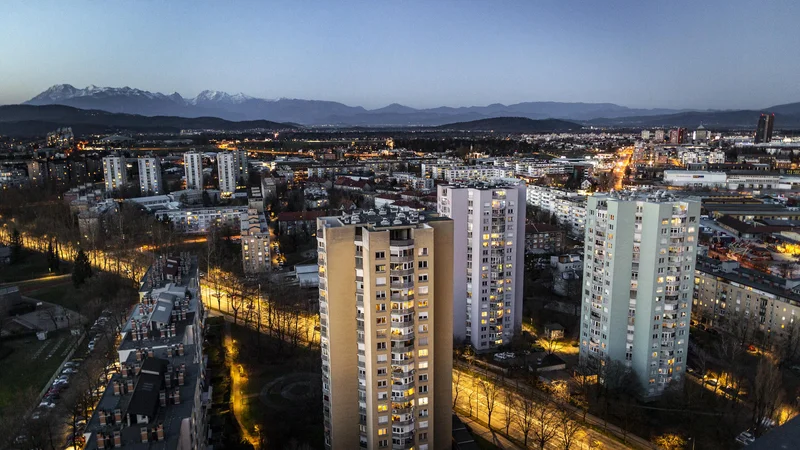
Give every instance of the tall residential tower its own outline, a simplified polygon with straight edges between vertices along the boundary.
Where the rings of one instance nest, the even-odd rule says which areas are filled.
[[[451,419],[453,271],[453,222],[436,216],[400,211],[392,207],[348,213],[340,217],[319,218],[317,231],[320,278],[319,282],[325,439],[326,449],[339,450],[368,449],[397,449],[434,450],[450,448],[452,428]]]
[[[105,191],[110,192],[123,188],[128,183],[127,168],[125,156],[107,156],[102,159],[105,187]]]
[[[248,162],[247,153],[242,150],[232,150],[234,151],[221,152],[217,154],[219,186],[221,193],[228,196],[233,194],[236,190],[239,179],[247,180],[248,174]]]
[[[202,161],[202,153],[194,151],[189,151],[184,154],[184,164],[186,184],[186,189],[191,190],[203,190],[204,186],[203,182]]]
[[[454,236],[454,305],[454,338],[467,341],[478,351],[490,349],[510,342],[511,338],[521,330],[524,268],[526,189],[525,182],[515,179],[501,179],[491,182],[472,182],[438,187],[438,213],[453,220]]]
[[[589,196],[586,217],[584,279],[581,319],[580,360],[600,370],[612,362],[620,362],[633,370],[640,382],[646,397],[659,396],[671,381],[680,381],[685,372],[688,353],[689,331],[699,227],[700,203],[693,199],[678,199],[663,191],[649,195],[621,193]]]
[[[140,157],[137,159],[138,163],[139,183],[141,195],[159,195],[165,192],[164,191],[162,181],[161,166],[159,158],[155,157]]]

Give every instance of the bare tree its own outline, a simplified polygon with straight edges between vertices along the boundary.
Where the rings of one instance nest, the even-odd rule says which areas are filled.
[[[506,435],[510,435],[509,434],[510,425],[514,422],[515,412],[514,405],[516,401],[513,393],[511,389],[503,389],[503,422],[505,427],[505,431]]]
[[[501,381],[498,376],[493,375],[480,380],[480,386],[484,399],[484,403],[487,409],[488,415],[488,428],[492,431],[492,414],[495,408],[496,401],[500,391],[499,385]]]
[[[577,440],[577,434],[581,427],[579,423],[570,412],[563,408],[558,415],[559,420],[558,423],[558,435],[561,439],[563,446],[561,447],[565,450],[570,450]]]
[[[533,427],[536,419],[535,417],[537,406],[533,399],[526,395],[522,395],[516,403],[516,421],[523,435],[524,446],[527,448],[529,438],[531,430]]]
[[[778,340],[778,341],[774,347],[774,353],[779,357],[778,364],[780,368],[795,360],[800,356],[800,327],[797,322],[793,321],[785,327],[782,338]]]
[[[541,404],[536,408],[534,413],[535,423],[531,430],[535,441],[539,444],[540,449],[544,450],[546,446],[558,433],[560,429],[560,418],[556,406],[548,401]]]
[[[452,377],[453,393],[453,408],[455,409],[457,405],[458,398],[461,391],[461,385],[462,371],[458,369],[455,369]]]
[[[753,414],[752,418],[754,430],[756,435],[760,435],[765,426],[765,419],[771,419],[781,401],[783,390],[780,370],[774,362],[767,357],[763,357],[759,362],[753,384],[752,397]]]

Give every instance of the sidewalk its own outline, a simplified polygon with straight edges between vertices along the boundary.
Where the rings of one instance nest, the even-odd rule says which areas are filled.
[[[461,413],[456,412],[457,416],[470,428],[471,432],[474,436],[479,436],[495,445],[500,449],[505,450],[524,450],[501,435],[490,430],[484,425],[469,417],[459,414]]]

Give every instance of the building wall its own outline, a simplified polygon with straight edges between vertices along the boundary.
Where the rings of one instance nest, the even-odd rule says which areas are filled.
[[[186,181],[186,189],[191,190],[203,190],[204,187],[203,183],[202,162],[202,153],[190,151],[184,154],[184,165]]]
[[[128,181],[127,172],[127,168],[125,158],[120,156],[109,156],[103,158],[104,179],[106,191],[112,191],[120,189],[126,185]]]
[[[438,221],[414,225],[410,224],[381,228],[370,228],[358,225],[323,226],[337,218],[323,218],[318,221],[318,241],[320,246],[320,303],[323,351],[323,384],[327,373],[329,390],[324,390],[327,434],[330,438],[329,449],[393,448],[393,439],[403,439],[401,447],[428,450],[448,447],[451,438],[452,316],[452,221]]]
[[[347,450],[359,448],[359,429],[358,364],[357,339],[355,323],[356,311],[356,296],[353,264],[355,260],[354,227],[323,227],[318,231],[320,274],[320,299],[321,341],[323,365],[323,402],[327,448],[334,450]]]
[[[138,167],[140,191],[143,195],[158,195],[164,192],[162,181],[161,168],[160,162],[158,158],[144,157],[137,158]]]
[[[682,379],[688,354],[688,329],[690,321],[690,302],[699,227],[700,204],[695,201],[658,201],[624,200],[606,196],[591,196],[588,201],[585,245],[584,286],[580,349],[582,360],[609,360],[622,362],[635,372],[648,396],[659,395],[670,381]]]

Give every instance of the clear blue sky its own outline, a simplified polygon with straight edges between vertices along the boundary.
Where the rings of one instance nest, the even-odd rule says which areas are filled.
[[[318,1],[62,1],[0,1],[0,104],[23,102],[53,84],[123,86],[193,96],[205,88],[268,98],[284,97],[331,100],[373,108],[396,102],[416,107],[478,105],[532,101],[612,102],[633,107],[756,108],[800,100],[800,1],[705,0],[701,1],[556,1]]]

